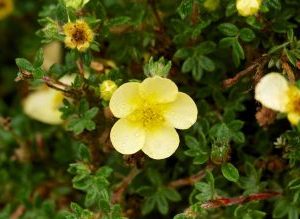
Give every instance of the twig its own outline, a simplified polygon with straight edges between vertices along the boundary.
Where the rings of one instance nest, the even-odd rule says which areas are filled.
[[[281,62],[283,70],[285,71],[290,82],[290,83],[294,84],[295,82],[295,76],[293,71],[291,67],[288,63],[287,57],[286,56],[282,56],[281,58]]]
[[[13,213],[11,214],[10,219],[17,219],[19,218],[24,214],[25,210],[26,210],[24,205],[19,205]]]
[[[168,187],[175,188],[177,188],[185,186],[189,186],[193,185],[197,182],[204,178],[206,175],[206,171],[211,171],[214,167],[212,165],[208,165],[202,170],[201,170],[197,173],[188,177],[180,179],[173,181],[171,181],[168,185]]]
[[[135,167],[133,168],[132,168],[128,175],[123,179],[121,183],[117,186],[112,195],[112,203],[120,203],[122,199],[123,195],[123,194],[133,179],[139,174],[140,170]]]
[[[223,81],[223,88],[228,88],[232,86],[237,83],[240,79],[249,74],[253,73],[256,69],[260,67],[262,69],[266,63],[267,63],[269,59],[268,55],[263,55],[263,56],[255,60],[254,63],[245,69],[236,74],[233,78],[230,78]]]
[[[202,204],[201,205],[202,208],[207,209],[223,207],[234,205],[241,204],[253,201],[258,201],[267,199],[272,198],[276,196],[281,195],[281,194],[282,193],[270,191],[272,192],[255,193],[247,196],[241,196],[237,197],[229,198],[224,197],[213,200],[208,201]]]

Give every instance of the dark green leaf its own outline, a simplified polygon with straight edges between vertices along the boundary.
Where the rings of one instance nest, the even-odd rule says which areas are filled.
[[[233,182],[237,182],[239,179],[239,173],[237,169],[230,163],[227,163],[223,164],[221,169],[222,171],[223,176],[228,180]]]

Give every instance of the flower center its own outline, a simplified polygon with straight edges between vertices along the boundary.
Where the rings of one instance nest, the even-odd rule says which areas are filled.
[[[156,105],[152,105],[145,103],[147,104],[144,104],[131,115],[130,114],[129,118],[135,121],[142,122],[143,126],[147,128],[157,125],[163,122],[164,122],[164,118],[162,114],[162,110],[160,106]]]
[[[75,41],[78,43],[84,43],[86,40],[86,38],[84,30],[80,29],[79,29],[75,27],[76,28],[73,34],[72,33],[72,37],[74,40]]]

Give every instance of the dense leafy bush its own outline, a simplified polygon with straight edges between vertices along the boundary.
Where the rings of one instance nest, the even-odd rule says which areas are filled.
[[[0,60],[1,64],[0,111],[0,219],[35,219],[157,218],[235,218],[239,219],[284,218],[295,219],[300,217],[300,139],[298,122],[300,118],[299,95],[300,43],[299,39],[300,1],[295,0],[96,0],[22,1],[0,0]],[[132,127],[127,125],[110,136],[111,129],[126,106],[117,95],[137,95],[132,91],[119,88],[122,84],[142,87],[149,80],[157,80],[146,88],[154,93],[143,100],[141,111],[136,112],[134,119],[143,121],[142,127],[149,131],[152,124],[165,119],[159,116],[172,103],[144,107],[155,98],[169,98],[177,85],[180,92],[188,94],[193,100],[183,93],[185,101],[177,105],[183,110],[169,115],[173,127],[186,130],[178,130],[180,144],[175,153],[167,148],[179,143],[172,127],[174,138],[158,132],[160,138],[154,151],[137,144],[141,141],[156,142],[151,138],[143,139],[140,134],[133,137],[127,134]],[[263,84],[261,78],[271,72],[281,80]],[[198,108],[197,122],[193,121],[197,113],[192,101]],[[294,92],[281,93],[283,87]],[[118,141],[116,135],[123,135],[122,142]],[[128,105],[136,106],[134,100]],[[133,129],[139,133],[142,129]]]

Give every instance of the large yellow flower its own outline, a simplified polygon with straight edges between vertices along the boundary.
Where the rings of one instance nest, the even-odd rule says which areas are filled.
[[[60,124],[64,121],[61,118],[61,113],[58,109],[62,106],[62,102],[64,97],[62,92],[53,89],[45,86],[43,86],[38,88],[38,89],[31,93],[24,99],[23,104],[23,109],[25,114],[30,117],[34,119],[47,124],[56,125]],[[74,76],[64,76],[60,81],[66,84],[71,84],[74,80]]]
[[[93,31],[92,30],[87,23],[83,20],[76,20],[76,22],[70,22],[64,25],[63,27],[65,35],[65,45],[70,48],[73,49],[77,48],[79,51],[83,52],[89,47],[91,42],[93,41],[94,35]]]
[[[262,103],[266,107],[276,111],[286,113],[289,120],[293,125],[297,125],[300,120],[300,90],[296,86],[289,84],[285,77],[278,73],[269,73],[263,77],[257,85],[255,89],[255,99]]]
[[[197,107],[191,97],[184,93],[179,92],[175,83],[168,79],[156,76],[154,77],[145,79],[142,83],[134,82],[129,82],[122,85],[114,92],[109,105],[112,112],[115,117],[120,118],[115,124],[112,129],[110,135],[111,140],[114,147],[117,151],[123,154],[133,154],[141,150],[150,157],[154,159],[163,159],[172,155],[176,150],[179,144],[179,137],[175,129],[188,129],[194,124],[197,118]]]
[[[0,0],[0,20],[3,19],[12,13],[14,7],[13,5],[13,1],[11,0]]]
[[[254,15],[259,11],[262,1],[263,0],[237,0],[236,3],[236,7],[240,15],[245,16],[249,16]]]

